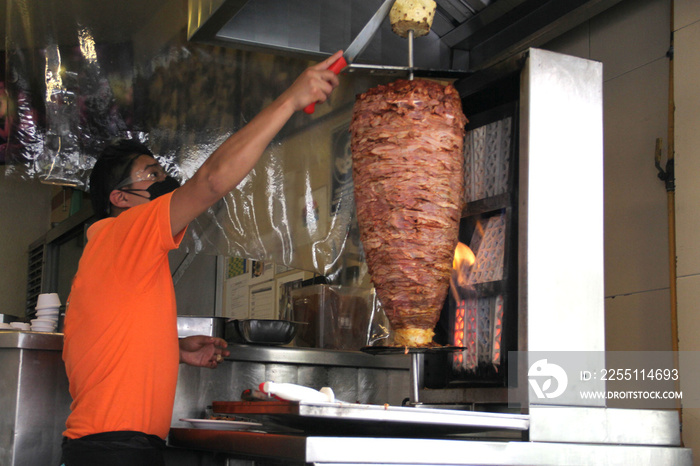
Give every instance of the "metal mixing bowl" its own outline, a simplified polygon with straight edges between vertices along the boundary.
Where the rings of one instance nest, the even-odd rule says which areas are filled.
[[[255,344],[278,345],[290,344],[297,332],[299,323],[285,320],[261,319],[246,319],[244,320],[232,320],[226,323],[226,340],[230,342],[239,343]]]

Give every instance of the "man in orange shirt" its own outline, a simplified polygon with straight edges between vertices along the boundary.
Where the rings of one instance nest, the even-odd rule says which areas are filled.
[[[65,466],[110,465],[149,466],[164,465],[163,449],[170,425],[177,381],[178,363],[215,368],[229,353],[224,340],[203,336],[177,339],[175,295],[167,256],[169,251],[178,247],[188,224],[234,188],[254,166],[271,140],[294,113],[314,102],[323,102],[338,84],[338,77],[327,67],[341,56],[339,52],[328,59],[307,69],[288,89],[244,127],[224,142],[182,187],[166,174],[146,147],[134,141],[121,141],[108,147],[96,163],[90,178],[91,199],[98,220],[87,232],[88,240],[73,282],[66,312],[63,355],[73,400],[64,435],[63,458]]]

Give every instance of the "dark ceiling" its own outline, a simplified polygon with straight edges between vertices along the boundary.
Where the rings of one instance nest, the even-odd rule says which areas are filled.
[[[540,46],[588,20],[622,0],[437,0],[437,10],[430,35],[415,40],[414,55],[417,68],[421,66],[472,72],[482,69],[531,47]],[[381,4],[383,0],[366,0],[349,2],[345,0],[224,0],[216,11],[209,12],[210,0],[189,0],[190,23],[188,33],[192,40],[236,47],[260,48],[277,52],[305,55],[309,57],[332,53],[347,46]],[[387,19],[358,60],[359,64],[405,65],[406,40],[393,34]]]
[[[294,50],[311,54],[330,53],[346,45],[382,1],[380,0],[347,1],[340,0],[224,0],[218,11],[207,18],[207,13],[201,13],[202,5],[212,4],[211,0],[124,0],[117,2],[101,0],[46,0],[26,3],[9,0],[1,3],[2,17],[10,19],[12,27],[20,28],[29,23],[35,31],[51,30],[60,46],[77,42],[76,28],[87,23],[98,41],[115,42],[129,40],[133,34],[155,20],[163,8],[199,9],[204,21],[192,40],[217,43],[228,46],[242,45],[255,47],[255,37],[221,37],[219,30],[236,15],[255,36],[278,34],[287,35],[282,40],[289,42],[292,35],[296,40],[302,27],[305,34],[315,26],[308,27],[309,20],[305,18],[302,25],[292,16],[316,12],[317,19],[310,20],[333,24],[339,35],[335,38],[320,37],[330,43],[329,50],[324,50],[323,44],[303,44]],[[430,37],[432,41],[416,42],[416,56],[442,56],[434,66],[445,68],[475,70],[481,69],[527,48],[540,46],[612,6],[622,0],[437,0],[437,9]],[[371,50],[360,56],[368,62],[391,64],[397,55],[396,46],[405,47],[397,38],[384,33],[383,53],[373,56]],[[13,30],[14,40],[28,40],[24,29]],[[241,16],[250,11],[259,16],[259,24]],[[0,28],[5,38],[7,31],[5,21],[0,21]],[[18,5],[31,5],[20,14]],[[280,25],[269,20],[279,16]],[[320,34],[328,36],[328,25]],[[341,12],[331,19],[328,13]],[[267,25],[258,28],[255,24]]]

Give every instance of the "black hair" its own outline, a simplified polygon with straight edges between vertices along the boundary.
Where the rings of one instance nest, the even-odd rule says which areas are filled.
[[[154,155],[145,145],[135,140],[129,139],[121,139],[110,144],[103,150],[93,167],[90,177],[89,190],[94,213],[99,220],[110,216],[111,206],[110,195],[117,185],[129,176],[134,160],[141,155]]]

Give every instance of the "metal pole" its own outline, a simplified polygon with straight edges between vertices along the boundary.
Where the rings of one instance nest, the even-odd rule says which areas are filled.
[[[415,405],[420,404],[420,389],[423,384],[423,374],[422,369],[424,361],[424,354],[417,352],[411,352],[411,366],[410,370],[411,388],[411,404]]]
[[[409,76],[409,80],[414,80],[414,74],[413,70],[414,68],[413,55],[414,57],[413,47],[414,31],[409,29],[408,34],[408,60]]]

